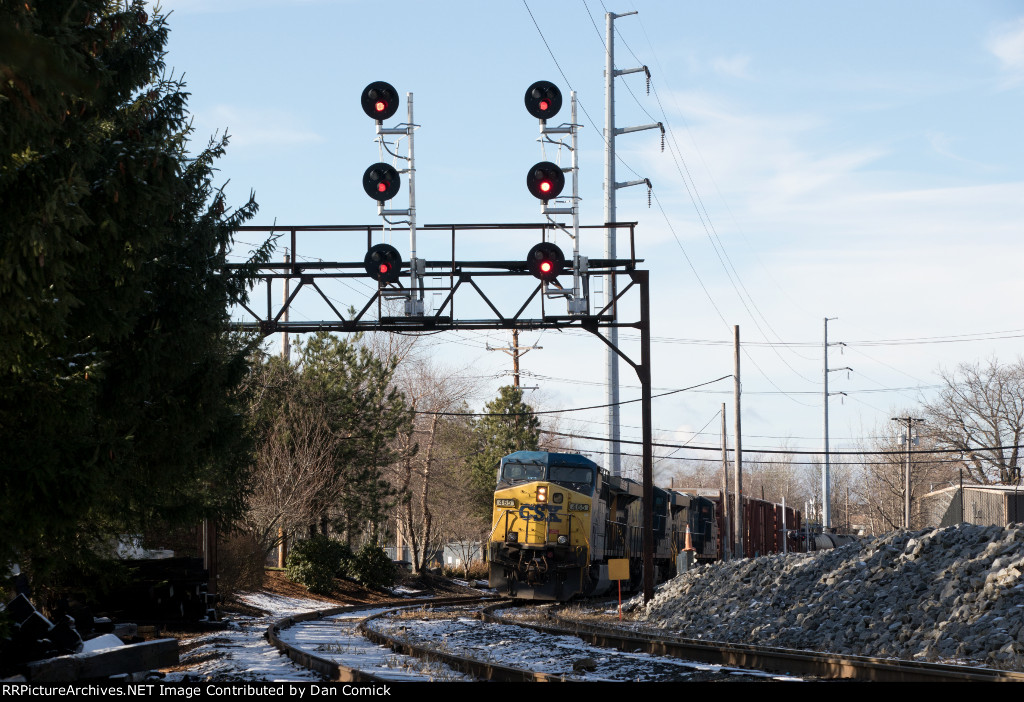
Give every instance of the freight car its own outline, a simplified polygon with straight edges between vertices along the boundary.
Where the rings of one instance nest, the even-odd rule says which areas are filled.
[[[603,473],[597,464],[578,454],[522,451],[505,456],[499,464],[487,553],[491,587],[513,598],[562,601],[578,595],[597,595],[609,590],[608,563],[610,559],[625,559],[629,561],[630,587],[636,587],[642,579],[642,485],[632,480]],[[718,551],[718,530],[713,503],[705,498],[655,487],[653,501],[654,563],[656,579],[665,580],[675,575],[675,557],[684,546],[687,526],[698,558],[713,559]]]
[[[771,553],[780,553],[784,551],[803,551],[807,549],[797,534],[802,528],[801,511],[761,499],[756,499],[744,495],[742,499],[744,557],[754,557]],[[721,543],[727,542],[723,511],[719,508],[722,496],[721,490],[710,488],[682,488],[683,491],[709,500],[715,505],[715,513],[719,531],[723,535],[714,558],[722,558]],[[729,511],[733,509],[735,494],[729,493]],[[735,528],[735,519],[729,523],[729,536],[733,535]]]

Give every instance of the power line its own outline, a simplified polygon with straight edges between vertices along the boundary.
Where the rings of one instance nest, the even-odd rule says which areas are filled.
[[[915,452],[914,455],[921,456],[932,454],[948,454],[953,453],[962,454],[968,452],[1012,450],[1024,448],[1023,444],[993,447],[977,446],[973,447],[945,449],[931,449]],[[903,456],[907,453],[905,449],[891,451],[883,450],[827,451],[829,456]],[[757,454],[788,455],[825,455],[826,451],[816,450],[757,449]],[[721,452],[721,447],[694,446],[686,444],[671,444],[660,442],[651,442],[652,447]],[[541,433],[570,438],[608,443],[612,441],[605,437],[600,437],[577,435],[541,429]],[[618,439],[618,443],[637,445],[643,445],[643,441]]]
[[[470,416],[474,417],[495,416],[503,417],[528,416],[556,414],[605,408],[615,405],[621,405],[639,402],[643,399],[641,398],[631,400],[621,401],[617,403],[612,403],[575,408],[556,410],[536,411],[513,413],[459,413],[424,411],[416,411],[417,414],[444,416]],[[653,395],[651,399],[662,397],[687,391],[733,377],[730,374],[696,385]]]

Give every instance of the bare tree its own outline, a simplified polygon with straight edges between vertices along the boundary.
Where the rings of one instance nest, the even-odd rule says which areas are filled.
[[[860,500],[865,506],[866,521],[872,533],[881,533],[904,526],[906,491],[907,437],[900,434],[900,424],[886,424],[871,432],[876,437],[864,445],[864,454],[861,458],[861,479],[859,483]],[[910,454],[910,499],[912,504],[936,485],[954,479],[957,467],[943,454],[933,452],[937,444],[934,436],[924,433]],[[911,529],[927,525],[919,523],[918,510],[911,509]]]
[[[792,453],[752,453],[743,457],[743,474],[744,491],[748,496],[780,504],[784,498],[788,505],[798,509],[798,504],[807,498],[806,466],[799,465]],[[780,449],[786,451],[786,447]]]
[[[945,386],[937,399],[924,405],[928,431],[939,447],[956,449],[961,452],[964,469],[973,480],[982,484],[1013,484],[1020,481],[1021,473],[1019,449],[1024,428],[1024,358],[1011,365],[1001,365],[994,357],[985,364],[961,364],[954,372],[940,371]]]
[[[435,522],[439,506],[458,504],[465,493],[465,482],[452,478],[452,473],[458,473],[467,449],[459,443],[460,427],[467,436],[470,428],[463,419],[455,415],[464,408],[475,388],[471,377],[465,370],[440,369],[425,359],[411,359],[402,366],[399,383],[416,413],[413,425],[409,432],[399,438],[405,458],[396,468],[394,481],[404,496],[397,515],[399,530],[411,545],[413,570],[417,572],[425,567],[427,559],[438,547],[442,535]]]
[[[243,520],[244,528],[268,555],[280,542],[304,526],[318,521],[323,515],[325,507],[323,496],[331,492],[335,479],[333,460],[336,440],[323,414],[299,405],[289,407],[289,413],[280,412],[260,439],[250,480],[249,508]]]
[[[666,464],[671,463],[663,472],[664,480],[672,486],[691,489],[700,488],[710,488],[721,489],[722,477],[722,467],[720,459],[708,460],[701,460],[686,459],[677,461],[662,460]]]

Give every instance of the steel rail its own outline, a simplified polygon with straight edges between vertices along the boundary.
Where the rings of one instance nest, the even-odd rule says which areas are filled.
[[[709,663],[821,678],[884,682],[1024,682],[1024,673],[979,667],[828,653],[675,637],[662,631],[645,633],[609,625],[586,623],[547,613],[552,625],[537,624],[501,616],[496,611],[508,607],[509,603],[499,603],[483,609],[483,620],[528,627],[545,633],[574,635],[595,645],[629,651],[641,650],[656,655],[663,655]]]
[[[304,622],[315,621],[336,615],[383,607],[389,607],[391,611],[428,606],[467,604],[483,601],[490,598],[467,597],[453,597],[424,600],[411,603],[407,600],[388,601],[373,604],[342,606],[307,612],[289,616],[275,621],[268,627],[264,635],[268,642],[297,664],[322,675],[329,680],[343,682],[394,682],[384,678],[341,664],[331,659],[316,655],[282,639],[280,635],[282,631]]]
[[[526,670],[483,661],[438,650],[430,646],[412,644],[400,638],[390,636],[373,630],[366,625],[373,619],[386,616],[397,610],[393,610],[369,617],[359,625],[360,631],[372,642],[391,647],[396,652],[427,660],[439,661],[461,672],[482,680],[500,682],[568,682],[562,676]],[[432,607],[437,603],[431,602],[423,605]]]

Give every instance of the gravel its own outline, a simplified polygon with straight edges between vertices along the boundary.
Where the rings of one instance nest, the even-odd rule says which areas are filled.
[[[649,604],[636,597],[625,606],[639,621],[688,637],[873,656],[934,661],[959,661],[1024,671],[1024,524],[1006,527],[962,525],[916,531],[898,531],[831,550],[805,554],[779,554],[701,566],[660,586]]]

